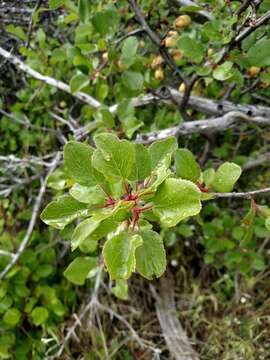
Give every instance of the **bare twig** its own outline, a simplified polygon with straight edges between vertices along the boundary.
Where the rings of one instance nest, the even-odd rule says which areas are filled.
[[[46,359],[48,360],[59,359],[71,337],[74,336],[76,328],[80,325],[82,320],[91,309],[97,305],[98,299],[98,295],[101,283],[102,273],[103,269],[103,265],[101,266],[100,266],[97,273],[93,292],[90,300],[83,310],[80,314],[80,315],[76,317],[76,320],[72,326],[68,331],[63,341],[61,346],[55,355],[49,356]]]
[[[211,192],[210,195],[212,195],[216,198],[244,198],[249,199],[255,196],[260,195],[267,194],[270,192],[270,188],[263,188],[265,189],[261,189],[247,192],[235,192],[221,193],[217,193]]]
[[[37,218],[42,201],[46,189],[46,185],[49,177],[54,170],[58,164],[60,159],[60,153],[57,153],[56,157],[52,163],[51,167],[46,176],[44,180],[42,178],[41,182],[41,186],[37,197],[33,208],[32,216],[30,221],[25,235],[16,253],[12,256],[11,260],[8,264],[0,274],[0,280],[2,280],[5,276],[15,264],[16,264],[24,250],[30,238],[34,228]]]
[[[260,155],[255,159],[251,159],[241,167],[243,171],[252,169],[263,164],[267,162],[270,164],[270,152]]]
[[[57,88],[71,95],[81,101],[95,108],[99,108],[102,104],[100,102],[91,96],[82,92],[78,92],[73,94],[69,85],[61,81],[48,76],[43,75],[38,72],[30,67],[18,58],[7,51],[0,47],[0,55],[6,59],[11,63],[27,74],[36,79],[44,82],[49,85]]]
[[[191,95],[189,99],[188,104],[191,108],[209,115],[221,115],[233,111],[237,111],[242,112],[250,116],[255,116],[270,117],[270,107],[262,106],[257,106],[246,104],[236,104],[229,101],[224,101],[221,103],[217,101],[211,99],[198,96]],[[157,104],[161,103],[170,104],[170,105],[176,103],[180,105],[183,99],[183,93],[171,87],[162,87],[154,94],[147,94],[147,95],[131,99],[131,104],[135,107],[139,107],[144,106],[150,104]],[[109,108],[112,113],[116,113],[119,104],[115,104]],[[171,100],[173,96],[174,101]]]
[[[178,137],[181,135],[186,135],[195,133],[208,134],[226,130],[242,123],[247,123],[259,125],[270,125],[270,118],[258,117],[251,117],[240,112],[236,111],[232,111],[220,117],[215,118],[211,119],[192,121],[184,122],[177,126],[171,128],[165,129],[159,131],[142,134],[138,135],[136,141],[146,144],[154,141],[159,140],[166,138],[170,136],[174,136]]]
[[[33,22],[35,14],[41,5],[42,1],[43,0],[37,0],[36,3],[36,4],[32,12],[31,19],[28,26],[27,37],[26,47],[28,48],[30,44],[31,39],[31,35],[33,28],[32,30],[33,26]]]

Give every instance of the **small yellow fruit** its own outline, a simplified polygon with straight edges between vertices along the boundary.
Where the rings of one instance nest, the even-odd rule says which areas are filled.
[[[260,67],[253,66],[248,69],[248,73],[250,76],[251,77],[255,77],[260,73],[261,69]]]
[[[167,35],[169,36],[167,37],[177,37],[178,36],[178,32],[176,31],[169,31]]]
[[[108,60],[108,56],[109,58],[108,53],[109,52],[104,52],[102,55],[102,60],[105,62],[109,61]]]
[[[185,92],[186,87],[184,83],[181,83],[178,90],[180,91],[178,92]]]
[[[214,50],[211,48],[210,47],[207,51],[207,55],[209,58],[212,57],[213,53],[214,55]]]
[[[156,80],[162,81],[164,78],[164,73],[161,67],[160,67],[156,69],[155,72],[155,76]]]
[[[183,53],[179,50],[175,50],[175,49],[171,51],[171,54],[173,58],[175,61],[180,60],[182,59],[183,55]]]
[[[67,105],[65,101],[61,101],[59,104],[60,108],[65,108]]]
[[[164,63],[164,58],[163,60],[162,56],[158,55],[160,56],[155,57],[152,62],[151,65],[152,69],[154,69],[158,67]]]
[[[177,17],[174,22],[174,27],[179,28],[183,28],[188,27],[191,23],[192,20],[191,19],[189,15],[182,15],[178,17]]]
[[[166,37],[164,42],[165,46],[165,47],[170,48],[176,47],[177,39],[175,36],[169,36],[171,37]]]
[[[142,39],[140,42],[139,40],[139,48],[144,48],[145,47],[145,43]]]

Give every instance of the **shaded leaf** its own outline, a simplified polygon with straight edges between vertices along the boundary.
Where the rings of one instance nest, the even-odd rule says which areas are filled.
[[[112,280],[119,279],[128,279],[135,270],[136,263],[135,254],[136,248],[142,245],[142,237],[125,232],[117,235],[106,241],[103,250],[103,256],[105,261],[106,267],[109,273]]]
[[[166,255],[164,247],[163,242],[159,234],[151,230],[145,230],[140,232],[141,237],[143,238],[143,242],[142,246],[138,247],[136,250],[136,268],[141,275],[147,279],[151,280],[155,277],[160,277],[164,272],[166,268]]]

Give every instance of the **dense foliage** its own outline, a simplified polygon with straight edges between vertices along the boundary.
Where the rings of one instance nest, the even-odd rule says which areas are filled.
[[[180,318],[192,339],[197,352],[205,359],[268,359],[270,355],[266,334],[270,328],[268,295],[270,219],[269,196],[270,54],[269,37],[270,1],[153,1],[149,0],[129,1],[49,0],[48,4],[39,0],[30,15],[30,27],[9,23],[4,28],[6,41],[0,49],[0,127],[1,133],[0,154],[0,282],[0,359],[82,358],[89,359],[137,359],[168,358],[169,345],[164,343],[160,328],[146,328],[154,335],[144,340],[144,322],[155,323],[154,294],[160,283],[151,280],[173,274]],[[129,324],[133,325],[144,341],[141,345]],[[77,337],[69,328],[81,328]],[[130,331],[132,339],[122,330],[123,326]],[[98,315],[103,310],[109,317]]]

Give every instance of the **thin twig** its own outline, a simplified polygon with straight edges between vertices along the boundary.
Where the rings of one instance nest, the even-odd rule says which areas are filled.
[[[52,165],[45,178],[46,179],[41,179],[41,186],[37,197],[34,205],[32,215],[25,235],[16,253],[8,264],[0,274],[0,279],[1,281],[10,270],[17,262],[22,254],[32,234],[35,225],[37,220],[37,218],[42,201],[46,189],[46,185],[49,177],[54,170],[58,164],[60,159],[60,153],[57,153],[56,157],[52,163]]]
[[[101,104],[98,100],[87,94],[82,92],[72,93],[69,85],[61,81],[48,76],[43,75],[33,69],[18,58],[7,51],[0,47],[0,55],[6,59],[11,63],[27,74],[36,79],[44,82],[47,84],[57,88],[63,91],[68,93],[79,100],[82,101],[95,108],[100,108]]]
[[[255,196],[259,195],[268,194],[270,191],[270,187],[266,188],[252,191],[244,192],[236,192],[218,193],[214,192],[208,193],[216,198],[241,198],[250,199]]]

